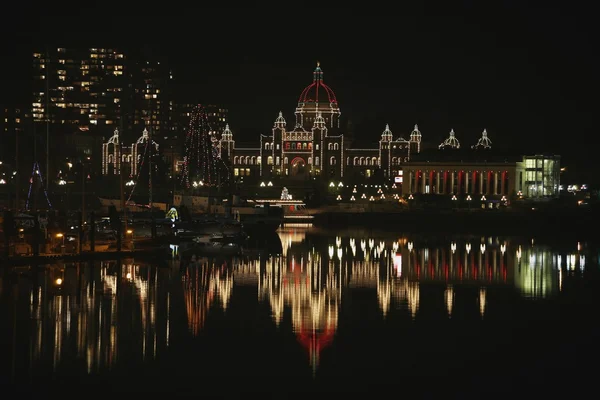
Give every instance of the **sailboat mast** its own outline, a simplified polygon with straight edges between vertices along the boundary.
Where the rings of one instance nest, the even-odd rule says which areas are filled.
[[[149,163],[149,206],[152,214],[153,199],[152,170],[153,166],[152,165],[153,147],[152,134],[153,128],[151,122],[149,133],[149,137],[148,139],[150,148]]]
[[[128,224],[126,212],[126,208],[124,192],[124,182],[123,175],[124,171],[123,167],[122,156],[123,147],[121,138],[119,136],[119,144],[118,142],[119,149],[119,153],[118,155],[120,159],[119,164],[120,165],[119,172],[120,197],[121,209],[123,215],[124,225],[125,227],[124,232],[126,233],[128,229]],[[121,116],[120,123],[121,130],[120,134],[123,135],[123,116]]]
[[[20,178],[19,157],[19,136],[17,128],[15,126],[15,152],[15,169],[16,173],[15,180],[15,205],[14,209],[17,211],[20,209],[19,204],[20,200],[19,195],[20,187],[19,182]]]
[[[45,81],[46,85],[45,93],[46,105],[45,103],[46,118],[46,172],[46,190],[49,190],[49,185],[50,177],[49,173],[50,169],[49,167],[50,161],[49,153],[50,147],[49,143],[50,141],[50,117],[51,115],[49,109],[49,100],[50,96],[49,89],[49,73],[47,73]],[[48,48],[46,48],[46,62],[49,63],[49,55]]]

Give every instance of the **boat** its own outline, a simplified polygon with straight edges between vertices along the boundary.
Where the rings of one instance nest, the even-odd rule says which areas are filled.
[[[267,204],[257,204],[253,206],[241,207],[233,207],[232,211],[234,218],[241,222],[246,232],[250,234],[259,234],[265,232],[275,232],[279,227],[283,225],[284,219],[284,212],[282,208],[265,203]]]
[[[197,217],[189,221],[177,221],[173,223],[173,231],[175,236],[180,239],[192,239],[197,237],[201,237],[209,235],[220,235],[224,237],[236,237],[243,234],[243,226],[241,222],[231,218],[212,215],[202,215],[204,216]]]
[[[238,196],[234,196],[233,201],[230,206],[224,200],[223,213],[226,215],[231,215],[234,219],[238,221],[243,225],[244,231],[250,234],[260,234],[266,232],[275,232],[284,222],[284,210],[281,206],[273,205],[267,202],[259,202],[252,200],[241,200]]]

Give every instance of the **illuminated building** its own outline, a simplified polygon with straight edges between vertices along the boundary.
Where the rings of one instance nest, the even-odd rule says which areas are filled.
[[[33,100],[31,106],[32,117],[39,133],[44,132],[51,138],[52,148],[61,148],[61,156],[72,157],[90,157],[93,169],[100,168],[100,158],[97,153],[105,136],[109,138],[116,127],[122,135],[131,140],[136,131],[141,132],[144,127],[151,130],[157,138],[168,132],[169,111],[165,88],[171,76],[159,62],[135,61],[121,50],[113,48],[68,48],[57,47],[33,51]],[[58,159],[49,153],[50,160],[57,163]],[[41,150],[40,161],[46,158],[41,156],[46,152]]]
[[[137,177],[141,163],[151,155],[155,157],[158,153],[159,149],[158,143],[152,137],[152,146],[150,146],[150,138],[148,129],[144,128],[141,136],[133,143],[129,146],[123,145],[119,130],[115,129],[113,135],[102,147],[102,175],[119,175],[123,172],[133,178]]]
[[[517,157],[491,152],[492,144],[485,129],[477,143],[469,148],[462,147],[453,129],[448,138],[443,141],[436,150],[422,152],[412,158],[402,169],[402,195],[407,196],[415,194],[429,194],[455,196],[459,199],[490,204],[499,200],[505,201],[516,196],[533,199],[559,197],[560,156],[550,155],[520,156]]]
[[[132,145],[124,145],[122,132],[117,127],[111,136],[102,145],[102,175],[119,175],[123,170],[126,175],[135,177],[144,151],[143,147],[148,140],[149,134],[147,126]],[[180,172],[182,161],[181,142],[189,126],[191,111],[194,105],[188,104],[170,106],[171,114],[169,122],[172,126],[165,136],[152,135],[156,153],[158,152],[159,142],[162,142],[161,155],[165,160],[171,174]],[[226,128],[227,109],[213,105],[208,105],[207,110],[209,122],[215,133],[221,135]],[[132,160],[137,161],[132,164]]]
[[[295,121],[293,127],[286,120],[282,112],[279,113],[269,134],[261,135],[259,147],[247,148],[236,147],[233,132],[227,127],[221,140],[221,151],[231,160],[234,176],[256,178],[281,177],[285,179],[302,181],[312,177],[357,179],[374,177],[378,170],[383,171],[383,176],[388,178],[397,175],[403,164],[408,161],[411,155],[420,151],[421,135],[416,124],[408,139],[398,137],[394,138],[390,127],[386,125],[381,134],[378,146],[371,148],[352,148],[340,128],[341,109],[335,93],[324,81],[322,68],[318,63],[313,73],[313,80],[300,94],[295,112]]]
[[[0,107],[0,138],[2,138],[2,145],[0,145],[0,161],[13,163],[16,149],[16,135],[19,135],[23,133],[27,122],[31,116],[25,113],[23,109],[17,108],[8,108]]]

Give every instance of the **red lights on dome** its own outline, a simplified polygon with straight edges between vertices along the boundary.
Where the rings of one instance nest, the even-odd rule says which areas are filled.
[[[323,82],[323,73],[318,62],[313,74],[313,82],[304,89],[301,94],[298,101],[300,103],[324,103],[337,104],[337,100],[333,90]]]

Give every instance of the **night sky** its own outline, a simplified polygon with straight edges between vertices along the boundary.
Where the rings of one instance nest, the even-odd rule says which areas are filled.
[[[522,152],[553,152],[563,155],[563,164],[582,172],[593,165],[596,124],[592,117],[598,106],[597,95],[599,63],[591,9],[528,8],[525,1],[501,2],[493,8],[481,8],[474,2],[455,2],[453,9],[363,10],[318,7],[301,8],[282,3],[268,8],[179,10],[184,16],[141,16],[136,13],[120,17],[98,16],[98,10],[88,9],[58,17],[22,17],[6,21],[2,28],[4,52],[1,103],[27,102],[29,94],[30,49],[34,43],[133,48],[157,59],[167,61],[174,71],[176,91],[183,102],[222,103],[230,109],[230,126],[239,142],[256,142],[258,133],[268,133],[280,109],[290,124],[299,93],[311,82],[315,63],[320,60],[325,82],[336,92],[344,120],[352,121],[356,139],[363,144],[375,143],[388,122],[395,135],[408,136],[414,124],[418,122],[425,142],[438,145],[453,127],[463,146],[474,144],[485,127],[494,145]]]

